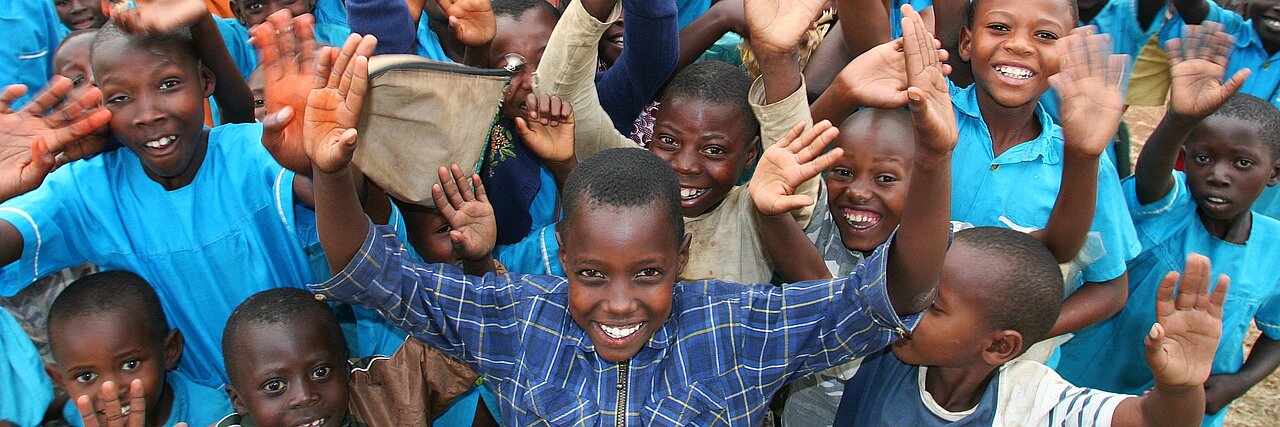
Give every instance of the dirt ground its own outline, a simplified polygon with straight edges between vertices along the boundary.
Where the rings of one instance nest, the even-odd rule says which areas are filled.
[[[1226,427],[1280,427],[1280,371],[1268,377],[1264,382],[1254,387],[1244,396],[1233,403],[1225,422]],[[1159,121],[1164,112],[1164,107],[1135,107],[1130,107],[1125,116],[1131,135],[1131,158],[1135,163],[1143,142]],[[1246,341],[1246,349],[1259,332],[1254,327]]]

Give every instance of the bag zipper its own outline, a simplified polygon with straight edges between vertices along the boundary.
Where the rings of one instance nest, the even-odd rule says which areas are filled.
[[[419,70],[440,71],[479,76],[511,77],[513,72],[504,68],[492,69],[472,67],[459,64],[425,60],[401,63],[370,73],[369,78],[372,79],[377,77],[390,71],[411,69],[412,70]]]

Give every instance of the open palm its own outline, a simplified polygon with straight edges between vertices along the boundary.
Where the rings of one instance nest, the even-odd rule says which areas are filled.
[[[295,114],[304,110],[316,76],[315,54],[317,46],[313,31],[313,18],[308,14],[293,18],[286,8],[270,15],[266,21],[252,29],[253,41],[259,52],[264,81],[263,94],[267,113],[264,119],[263,144],[277,161],[284,167],[304,175],[310,175],[310,163],[305,153],[302,120],[295,120]]]
[[[468,185],[468,178],[457,164],[452,164],[451,168],[439,167],[438,174],[441,184],[433,185],[432,196],[437,208],[452,229],[449,233],[451,241],[460,258],[464,260],[473,261],[483,259],[491,253],[495,245],[497,229],[493,208],[489,201],[479,175],[472,174]]]
[[[766,149],[758,163],[748,186],[748,190],[758,211],[765,215],[779,215],[814,204],[812,196],[795,194],[797,188],[803,183],[817,176],[832,165],[844,153],[840,147],[825,153],[822,152],[838,135],[839,131],[825,120],[806,130],[803,122],[797,124],[783,139]]]
[[[205,2],[201,0],[135,0],[133,6],[129,7],[127,2],[116,3],[112,8],[111,19],[121,28],[129,32],[142,33],[165,34],[194,24],[210,13]]]
[[[496,35],[496,20],[489,0],[435,0],[448,18],[448,23],[458,41],[467,46],[477,47],[490,43]]]
[[[1061,70],[1049,79],[1061,99],[1060,114],[1064,137],[1069,149],[1085,155],[1098,156],[1110,145],[1111,138],[1117,130],[1124,111],[1122,92],[1128,60],[1127,55],[1112,55],[1110,35],[1097,34],[1094,27],[1089,26],[1076,29],[1068,36],[1057,41],[1058,54],[1062,59]]]
[[[1171,65],[1170,71],[1172,80],[1169,107],[1176,114],[1194,118],[1203,118],[1213,113],[1242,86],[1250,73],[1247,69],[1239,71],[1226,82],[1222,82],[1234,42],[1232,36],[1222,31],[1223,25],[1205,20],[1202,25],[1185,25],[1182,38],[1169,40],[1167,44]]]
[[[794,51],[804,35],[813,24],[827,0],[744,0],[744,12],[753,51],[757,49],[759,54],[788,54]]]
[[[1179,273],[1171,272],[1162,280],[1157,291],[1156,310],[1156,324],[1146,340],[1146,358],[1157,384],[1173,387],[1201,387],[1209,376],[1222,330],[1223,305],[1229,286],[1229,278],[1222,276],[1210,294],[1210,262],[1206,257],[1192,253],[1188,258],[1179,284]]]
[[[946,75],[949,70],[943,62],[945,58],[944,52],[937,49],[938,44],[917,12],[907,4],[901,9],[904,15],[903,35],[903,53],[907,79],[909,103],[913,114],[913,121],[917,134],[917,141],[923,142],[923,148],[935,153],[949,153],[954,147],[958,138],[958,131]]]
[[[302,122],[306,154],[313,166],[323,172],[332,173],[346,166],[351,160],[354,148],[357,124],[368,85],[368,58],[362,52],[371,52],[377,43],[373,36],[360,37],[352,35],[340,50],[328,47],[321,50],[312,89],[307,96],[305,113]]]
[[[60,107],[73,86],[70,80],[57,75],[49,84],[46,90],[32,99],[30,103],[20,110],[15,111],[9,108],[10,103],[27,92],[25,86],[17,85],[6,87],[0,97],[0,200],[6,200],[38,187],[56,164],[56,156],[69,148],[74,148],[72,155],[84,155],[83,148],[76,143],[97,129],[107,125],[112,113],[97,107],[102,94],[94,87],[80,93]]]

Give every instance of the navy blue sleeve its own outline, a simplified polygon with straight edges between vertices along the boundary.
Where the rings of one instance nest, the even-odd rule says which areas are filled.
[[[633,123],[647,104],[672,74],[679,59],[677,13],[675,0],[623,0],[624,32],[624,48],[620,56],[610,69],[597,75],[597,88],[600,104],[612,120],[615,128],[624,135],[630,134]]]
[[[346,0],[347,16],[348,23],[352,33],[363,35],[372,34],[379,40],[374,54],[414,54],[413,48],[416,37],[416,27],[410,16],[406,3],[402,0]]]

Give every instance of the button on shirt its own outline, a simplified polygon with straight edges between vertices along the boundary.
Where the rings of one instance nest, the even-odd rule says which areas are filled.
[[[371,227],[367,239],[346,269],[327,282],[311,286],[312,291],[339,300],[375,308],[395,326],[465,362],[493,384],[501,402],[502,419],[510,425],[724,425],[745,426],[761,424],[770,397],[785,384],[813,372],[883,349],[909,329],[891,308],[885,285],[887,244],[878,249],[848,277],[778,286],[749,286],[710,280],[675,284],[671,316],[631,360],[621,363],[606,362],[594,350],[594,345],[568,312],[568,285],[564,277],[527,275],[465,276],[457,266],[421,263],[405,255],[403,245],[389,228]]]
[[[1040,229],[1046,226],[1061,186],[1064,143],[1060,127],[1052,122],[1043,107],[1037,107],[1035,114],[1042,128],[1040,136],[1010,148],[998,157],[994,155],[991,134],[979,110],[976,85],[961,89],[952,85],[951,93],[959,130],[959,140],[953,154],[952,169],[952,220],[970,223],[976,226],[998,226],[1017,229]],[[1102,282],[1116,278],[1125,272],[1125,263],[1139,252],[1140,246],[1127,210],[1115,168],[1106,153],[1100,159],[1097,192],[1097,208],[1090,231],[1102,236],[1105,253],[1100,259],[1083,270],[1083,282]]]

